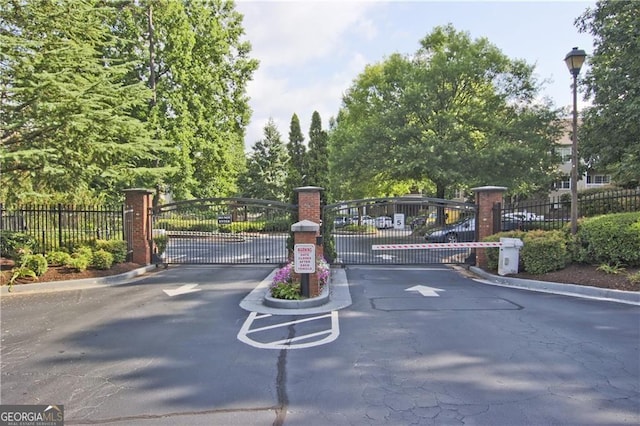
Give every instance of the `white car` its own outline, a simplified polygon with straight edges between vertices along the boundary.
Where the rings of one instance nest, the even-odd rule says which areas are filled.
[[[519,212],[505,213],[503,216],[504,219],[516,220],[521,221],[540,221],[544,220],[544,216],[538,215],[534,213],[523,211],[524,212]]]
[[[385,216],[381,216],[376,218],[375,219],[375,225],[377,229],[384,229],[393,228],[393,220],[391,217]]]

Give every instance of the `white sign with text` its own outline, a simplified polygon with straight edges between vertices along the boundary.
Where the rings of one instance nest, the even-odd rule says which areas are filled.
[[[315,244],[295,244],[294,249],[294,271],[297,273],[315,273]]]

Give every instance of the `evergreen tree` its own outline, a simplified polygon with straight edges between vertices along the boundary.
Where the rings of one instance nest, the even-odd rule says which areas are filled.
[[[248,160],[247,171],[241,180],[244,196],[285,202],[288,198],[289,193],[286,187],[288,164],[289,158],[284,144],[274,121],[270,119],[264,128],[264,139],[256,142],[252,149],[252,153]]]
[[[292,199],[295,204],[295,194],[293,189],[305,185],[306,176],[306,148],[304,144],[304,137],[301,131],[300,122],[298,116],[294,113],[291,119],[289,135],[289,140],[287,145],[287,149],[289,157],[289,162],[287,182],[287,189],[292,195]]]
[[[309,132],[309,146],[307,166],[307,177],[306,181],[308,185],[317,186],[324,188],[321,194],[321,199],[323,203],[327,203],[328,197],[327,191],[329,184],[329,176],[328,172],[329,168],[328,149],[328,136],[326,132],[322,130],[322,125],[320,116],[318,112],[314,111],[312,115],[312,119]]]
[[[79,198],[86,199],[86,192],[117,194],[123,187],[133,185],[147,170],[138,168],[140,161],[154,161],[154,148],[158,146],[140,120],[132,113],[146,104],[151,93],[138,81],[124,82],[124,77],[132,67],[130,63],[110,57],[106,52],[121,43],[107,24],[116,10],[107,3],[91,0],[65,1],[41,0],[22,2],[0,0],[0,42],[4,49],[0,60],[1,110],[1,133],[0,160],[2,191],[0,197],[7,201],[51,200],[52,193],[64,193],[65,198],[56,201],[75,201]]]

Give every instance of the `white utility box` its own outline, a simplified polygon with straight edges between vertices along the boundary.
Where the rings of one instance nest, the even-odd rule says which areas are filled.
[[[501,246],[499,250],[499,255],[498,274],[502,276],[509,274],[518,274],[519,254],[519,250],[523,247],[523,243],[520,239],[514,238],[500,238]]]

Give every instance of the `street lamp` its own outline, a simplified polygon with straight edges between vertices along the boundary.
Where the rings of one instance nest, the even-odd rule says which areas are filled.
[[[571,234],[575,235],[577,231],[577,206],[578,202],[577,191],[577,179],[578,175],[577,170],[578,166],[577,143],[577,77],[584,62],[586,57],[586,52],[575,47],[566,55],[564,60],[569,70],[573,77],[573,114],[572,137],[571,164],[570,189],[571,189]]]

